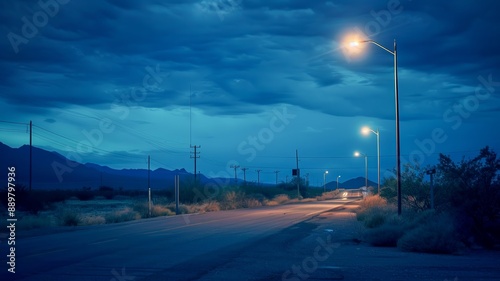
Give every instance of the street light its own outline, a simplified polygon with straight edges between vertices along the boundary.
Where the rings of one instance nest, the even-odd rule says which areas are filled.
[[[367,180],[368,172],[367,155],[356,151],[354,154],[354,156],[359,157],[359,156],[363,156],[365,159],[365,185],[367,189],[368,187],[368,178]]]
[[[401,176],[400,145],[400,141],[399,118],[399,107],[398,84],[397,56],[397,48],[396,39],[394,42],[393,51],[388,49],[376,42],[372,40],[364,40],[360,41],[350,42],[350,47],[356,47],[363,43],[371,43],[377,46],[391,54],[394,58],[394,78],[395,100],[395,111],[396,133],[396,157],[397,187],[398,214],[401,215]]]
[[[338,175],[337,178],[337,191],[339,188],[339,178],[342,176]]]
[[[371,129],[368,127],[363,127],[362,129],[362,133],[366,135],[367,135],[371,132],[375,134],[377,137],[377,158],[378,180],[378,186],[377,193],[380,194],[380,137],[378,128],[376,131],[375,131]]]
[[[326,174],[328,174],[328,171],[325,171],[324,174],[324,192],[326,192]]]

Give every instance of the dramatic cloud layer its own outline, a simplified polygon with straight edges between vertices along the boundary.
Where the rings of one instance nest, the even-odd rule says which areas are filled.
[[[404,160],[426,165],[432,165],[440,151],[458,157],[475,154],[486,144],[500,150],[499,134],[496,129],[499,115],[500,63],[498,30],[500,3],[492,0],[451,2],[423,0],[337,1],[256,1],[236,0],[128,1],[28,0],[22,1],[3,1],[0,5],[0,67],[1,141],[13,147],[28,143],[25,125],[5,122],[34,123],[34,145],[65,154],[76,153],[83,162],[93,162],[114,167],[145,167],[146,155],[152,155],[154,168],[186,168],[191,171],[190,145],[201,145],[198,168],[204,174],[233,175],[230,164],[249,167],[247,179],[256,180],[255,169],[263,169],[262,179],[272,183],[277,169],[282,182],[295,165],[295,149],[299,150],[303,170],[310,175],[312,184],[322,184],[323,171],[327,169],[345,178],[363,175],[363,160],[351,157],[354,150],[364,151],[369,157],[370,179],[376,180],[375,136],[364,137],[358,132],[364,124],[381,129],[382,171],[393,169],[395,165],[394,93],[393,56],[372,44],[362,44],[354,49],[348,47],[348,38],[371,39],[392,50],[394,38],[398,44],[401,133],[401,147]]]

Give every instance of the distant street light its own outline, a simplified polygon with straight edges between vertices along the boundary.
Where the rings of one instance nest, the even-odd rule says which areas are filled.
[[[367,159],[367,155],[356,151],[354,154],[354,156],[359,157],[359,156],[363,156],[365,159],[365,185],[368,189],[368,168]]]
[[[362,133],[366,135],[367,135],[371,132],[375,134],[377,137],[377,159],[378,181],[378,185],[377,194],[380,194],[380,136],[378,128],[376,131],[375,131],[371,129],[368,127],[363,127],[362,129]]]
[[[398,211],[398,215],[401,215],[402,208],[401,199],[401,173],[400,140],[399,117],[399,106],[398,83],[398,75],[397,52],[397,47],[396,40],[394,40],[393,51],[388,49],[376,42],[372,40],[364,40],[360,41],[350,42],[350,47],[356,47],[360,45],[360,43],[371,43],[377,46],[391,54],[394,58],[394,78],[395,100],[395,110],[396,132],[396,160],[397,182],[397,191]]]
[[[338,175],[337,178],[337,189],[339,189],[339,178],[342,176]]]
[[[328,171],[325,171],[324,174],[324,186],[323,184],[324,188],[324,192],[326,192],[326,174],[328,174]]]

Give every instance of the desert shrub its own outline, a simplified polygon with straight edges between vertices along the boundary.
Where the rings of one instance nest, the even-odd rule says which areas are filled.
[[[278,204],[282,204],[290,200],[289,196],[285,194],[279,194],[275,196],[274,195],[273,201],[277,202]]]
[[[208,201],[206,204],[205,211],[208,212],[220,211],[220,204],[216,201]]]
[[[356,212],[356,216],[358,221],[363,221],[365,224],[365,226],[373,228],[384,223],[386,218],[396,213],[396,207],[393,205],[388,205],[384,206],[378,206],[362,209],[358,209]]]
[[[237,209],[242,207],[243,206],[244,192],[228,191],[224,193],[220,202],[221,209],[226,210]]]
[[[201,206],[196,204],[194,205],[190,205],[193,207],[191,207],[188,205],[183,204],[179,204],[179,214],[186,214],[196,212],[198,208],[195,206]],[[171,212],[171,214],[175,214],[176,212],[176,207],[175,203],[171,203],[166,206]]]
[[[62,214],[60,217],[60,224],[63,226],[76,226],[80,224],[81,220],[80,221],[80,217],[76,212],[66,211],[62,213]]]
[[[145,201],[146,202],[136,202],[133,207],[133,210],[139,214],[141,218],[157,217],[162,216],[170,216],[174,214],[175,214],[175,204],[173,204],[173,207],[167,207],[162,205],[156,204],[151,203],[151,217],[149,214],[149,202]],[[179,210],[187,210],[187,208],[183,205],[179,205]]]
[[[379,208],[372,208],[367,211],[363,219],[365,227],[370,228],[375,228],[385,223],[387,214],[383,209]]]
[[[387,206],[387,201],[385,198],[381,197],[378,195],[374,195],[372,196],[368,196],[363,199],[360,203],[360,209],[363,210],[369,209],[375,207],[382,207]]]
[[[264,205],[267,206],[275,206],[279,205],[279,203],[273,200],[268,200],[270,201],[266,201]]]
[[[247,197],[251,199],[254,199],[261,203],[261,206],[263,202],[267,201],[267,197],[264,194],[260,193],[255,193],[253,194],[248,194]]]
[[[150,217],[149,212],[149,202],[147,201],[143,201],[141,202],[137,201],[133,206],[133,210],[139,214],[141,218],[146,218]],[[151,208],[151,216],[153,216],[153,206],[154,206],[151,202],[152,207]]]
[[[405,251],[451,254],[461,251],[464,247],[463,243],[461,243],[456,235],[456,230],[452,219],[448,214],[441,213],[424,222],[411,230],[401,237],[397,244],[399,248]]]
[[[370,229],[365,233],[365,238],[367,242],[374,246],[383,247],[396,247],[399,239],[404,235],[406,229],[405,224],[401,222],[399,223],[393,221],[391,222],[387,222],[383,224],[378,227]]]
[[[125,209],[111,213],[106,215],[105,218],[106,223],[116,223],[134,220],[140,219],[141,217],[139,213],[130,208],[125,208]]]
[[[164,206],[160,205],[153,205],[151,211],[151,216],[153,217],[164,216],[168,216],[176,214],[168,208]]]
[[[85,216],[81,217],[81,225],[92,225],[105,224],[106,222],[106,221],[105,217],[92,215],[93,216]]]
[[[259,200],[252,198],[246,198],[243,200],[242,207],[245,208],[249,208],[258,207],[262,206],[262,204]]]

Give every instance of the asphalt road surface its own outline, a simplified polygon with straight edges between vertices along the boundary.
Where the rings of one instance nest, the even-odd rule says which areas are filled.
[[[208,213],[155,218],[118,224],[80,227],[73,231],[37,236],[25,236],[17,232],[15,274],[7,272],[6,255],[8,248],[4,240],[1,244],[1,280],[37,280],[64,281],[95,280],[118,281],[147,280],[201,280],[210,274],[215,280],[234,280],[235,276],[217,276],[214,270],[228,264],[243,252],[258,248],[272,241],[275,234],[291,229],[298,229],[297,225],[321,213],[336,208],[354,200],[331,200],[325,201],[246,209]],[[261,262],[263,266],[267,263],[265,250],[260,249],[261,256],[258,261],[252,260],[257,271]],[[294,235],[301,235],[292,231],[287,239],[294,240]],[[307,225],[302,225],[301,230],[307,230]],[[275,246],[269,251],[280,251]],[[238,280],[249,280],[242,275]],[[283,242],[283,237],[278,242]]]

